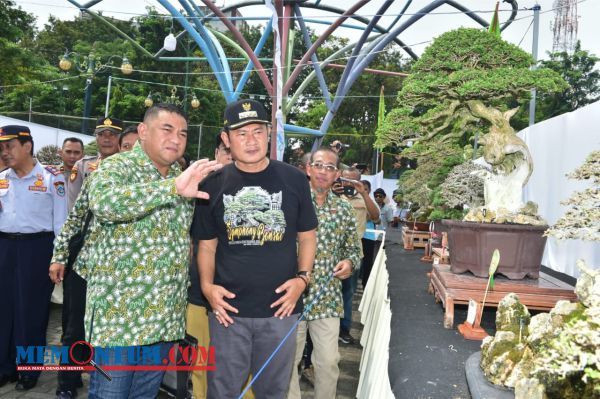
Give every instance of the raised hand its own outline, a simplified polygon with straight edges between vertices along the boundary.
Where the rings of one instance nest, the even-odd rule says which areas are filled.
[[[177,194],[189,198],[196,198],[209,199],[209,194],[198,190],[198,185],[208,174],[221,168],[223,166],[215,161],[208,161],[206,158],[193,163],[175,179],[175,183]]]

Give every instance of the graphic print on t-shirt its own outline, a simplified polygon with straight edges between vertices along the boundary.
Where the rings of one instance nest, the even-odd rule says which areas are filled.
[[[286,225],[284,214],[281,208],[282,202],[282,191],[272,194],[257,185],[241,188],[235,195],[223,195],[224,213],[224,221],[227,231],[229,245],[246,245],[261,246],[266,242],[281,242],[284,236]]]

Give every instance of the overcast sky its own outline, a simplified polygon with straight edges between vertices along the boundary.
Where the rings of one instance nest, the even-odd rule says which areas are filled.
[[[547,51],[552,49],[553,34],[551,28],[555,15],[553,8],[554,0],[517,0],[521,10],[517,16],[517,20],[503,32],[503,38],[531,53],[533,32],[532,21],[533,11],[525,10],[537,3],[541,6],[539,37],[539,57],[544,58]],[[405,43],[411,45],[416,53],[420,54],[434,37],[446,31],[460,27],[479,27],[476,23],[452,7],[445,5],[423,18],[403,33],[400,37]],[[600,56],[600,0],[581,0],[577,2],[578,16],[578,36],[582,43],[582,47],[594,54]],[[42,27],[51,14],[61,19],[72,19],[78,14],[78,10],[66,0],[16,0],[17,4],[27,11],[36,15],[38,19],[38,26]],[[91,9],[122,19],[128,19],[136,15],[143,14],[147,6],[154,6],[161,12],[166,12],[156,0],[103,0]],[[416,13],[431,0],[397,0],[387,11],[380,24],[387,27],[408,1],[411,4],[401,22],[406,20],[411,13]],[[456,0],[477,13],[486,21],[490,21],[496,0]],[[356,13],[368,17],[373,17],[384,0],[373,0]],[[244,16],[267,16],[269,11],[263,6],[244,7],[241,11]],[[335,20],[334,16],[306,8],[304,16],[329,21]],[[356,0],[323,0],[322,3],[346,9]],[[340,27],[335,34],[357,39],[361,31]],[[501,2],[500,7],[501,12],[500,17],[501,23],[508,18],[510,6]],[[229,5],[239,3],[239,0],[218,0],[217,5]],[[327,27],[323,25],[313,24],[309,26],[321,31]],[[170,0],[178,8],[182,8],[176,0]],[[88,0],[80,0],[82,4]]]

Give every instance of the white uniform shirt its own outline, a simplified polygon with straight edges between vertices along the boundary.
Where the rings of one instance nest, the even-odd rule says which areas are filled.
[[[394,210],[392,206],[388,203],[384,203],[383,207],[380,207],[380,224],[377,225],[377,228],[381,230],[387,231],[388,225],[390,223],[393,221],[393,214]],[[376,239],[381,240],[382,240],[382,235],[381,235]]]
[[[51,167],[43,167],[37,160],[35,166],[29,174],[21,178],[10,168],[0,172],[0,232],[11,233],[24,233],[53,232],[57,236],[67,216],[66,188],[63,174]]]

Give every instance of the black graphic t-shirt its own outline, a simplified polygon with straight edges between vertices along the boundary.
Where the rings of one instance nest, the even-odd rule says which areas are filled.
[[[266,169],[257,173],[247,173],[239,170],[234,164],[228,165],[207,177],[200,185],[200,190],[210,194],[210,200],[197,202],[192,230],[194,240],[218,239],[214,283],[222,286],[237,295],[228,302],[239,310],[238,317],[271,318],[277,310],[269,308],[282,294],[276,294],[275,289],[289,279],[294,277],[297,271],[297,233],[315,229],[318,223],[312,203],[309,185],[304,174],[296,168],[272,159]],[[295,313],[301,312],[301,300],[295,308]]]

